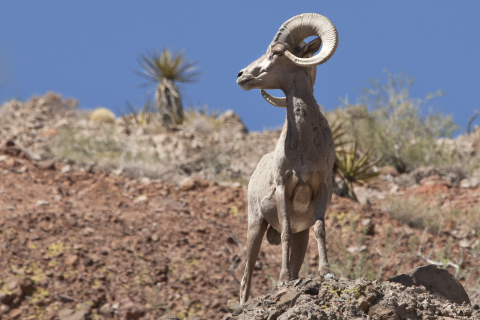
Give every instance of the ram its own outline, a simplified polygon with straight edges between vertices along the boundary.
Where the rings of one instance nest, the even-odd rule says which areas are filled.
[[[327,121],[321,112],[313,95],[313,87],[316,75],[316,66],[326,62],[335,52],[338,42],[338,34],[330,20],[318,14],[308,13],[293,17],[282,25],[264,55],[239,72],[237,78],[237,83],[243,90],[260,89],[263,96],[269,103],[279,107],[286,107],[287,117],[275,150],[262,158],[252,176],[248,188],[248,213],[247,256],[245,272],[241,282],[240,301],[242,305],[248,300],[252,275],[265,231],[270,244],[281,244],[282,259],[279,283],[298,278],[298,274],[308,246],[309,230],[313,225],[319,252],[319,275],[333,274],[330,268],[326,254],[324,217],[331,200],[333,181],[333,168],[335,157],[335,149],[331,130]],[[285,98],[272,97],[264,89],[280,89],[285,93]],[[319,36],[307,44],[303,40],[312,36]],[[323,43],[320,53],[315,54]]]

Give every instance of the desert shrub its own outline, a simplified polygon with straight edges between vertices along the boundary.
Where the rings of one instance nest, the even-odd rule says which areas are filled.
[[[432,232],[437,232],[440,227],[445,223],[449,222],[457,226],[467,226],[480,230],[480,225],[478,221],[478,206],[474,206],[467,210],[451,209],[446,209],[436,205],[427,205],[424,198],[420,197],[412,197],[407,199],[393,195],[380,202],[380,207],[392,217],[414,228],[427,228]]]
[[[418,166],[429,164],[437,165],[451,162],[450,156],[444,153],[440,147],[436,144],[436,140],[441,137],[450,137],[458,127],[453,121],[451,115],[445,115],[427,107],[430,99],[444,94],[440,91],[427,95],[424,99],[411,97],[410,90],[414,79],[403,74],[395,75],[387,72],[387,84],[382,84],[377,80],[371,80],[369,88],[364,89],[364,94],[360,96],[355,104],[351,104],[347,99],[343,100],[345,108],[334,110],[335,115],[343,121],[348,131],[347,138],[355,138],[360,144],[360,150],[373,149],[382,160],[381,164],[395,166],[399,172],[409,171]]]
[[[193,127],[197,131],[208,133],[222,126],[223,122],[217,118],[220,112],[221,111],[216,110],[216,111],[209,110],[208,105],[206,104],[203,106],[199,105],[195,108],[196,107],[191,107],[187,109],[184,113],[184,118],[183,125]]]

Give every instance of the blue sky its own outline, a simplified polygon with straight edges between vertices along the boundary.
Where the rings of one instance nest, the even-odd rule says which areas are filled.
[[[480,109],[478,94],[480,90],[480,18],[480,1],[385,1],[117,1],[1,1],[0,36],[0,100],[17,96],[23,99],[53,91],[78,99],[82,108],[107,107],[117,112],[124,107],[126,101],[143,105],[145,89],[136,87],[145,81],[131,70],[140,70],[137,58],[146,51],[167,46],[183,49],[188,57],[198,61],[203,74],[200,82],[184,86],[185,106],[208,103],[210,109],[232,109],[240,115],[251,131],[280,126],[285,119],[285,111],[269,105],[261,96],[259,90],[243,91],[234,82],[238,71],[263,54],[281,24],[292,16],[306,12],[319,13],[329,18],[335,25],[339,33],[339,46],[331,60],[319,67],[315,89],[316,100],[328,110],[340,105],[339,98],[348,96],[353,102],[367,84],[366,80],[372,78],[387,79],[382,71],[385,67],[393,73],[404,72],[416,78],[411,92],[413,97],[423,97],[440,89],[445,92],[445,96],[432,100],[431,105],[437,110],[454,115],[454,119],[463,127],[474,109]]]

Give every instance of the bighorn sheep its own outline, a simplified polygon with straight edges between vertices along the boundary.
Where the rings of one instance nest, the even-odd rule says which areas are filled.
[[[335,52],[338,42],[337,31],[329,19],[318,14],[308,13],[293,17],[282,25],[264,55],[239,72],[237,78],[237,84],[244,90],[259,88],[264,98],[275,106],[286,107],[287,117],[275,150],[262,158],[251,178],[248,188],[248,214],[247,255],[246,266],[240,289],[240,301],[242,305],[248,300],[251,284],[251,278],[263,237],[268,227],[267,236],[269,243],[277,245],[281,243],[282,253],[282,266],[278,282],[283,282],[297,278],[307,250],[310,226],[314,226],[319,253],[319,275],[332,274],[326,255],[324,215],[331,200],[333,181],[333,168],[335,157],[334,143],[331,130],[327,121],[321,112],[313,95],[313,89],[316,73],[316,66],[327,61]],[[264,89],[281,89],[287,98],[271,97]],[[306,45],[303,40],[310,36],[319,36]],[[323,45],[319,54],[313,55],[319,49],[323,41]]]

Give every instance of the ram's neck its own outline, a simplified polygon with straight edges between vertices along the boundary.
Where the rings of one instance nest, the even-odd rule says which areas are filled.
[[[313,95],[313,89],[310,82],[310,78],[307,72],[299,72],[292,77],[288,87],[283,88],[287,102],[287,113],[286,126],[287,124],[286,146],[299,151],[311,148],[315,145],[315,138],[314,131],[318,129],[319,119],[321,113],[319,108]]]

